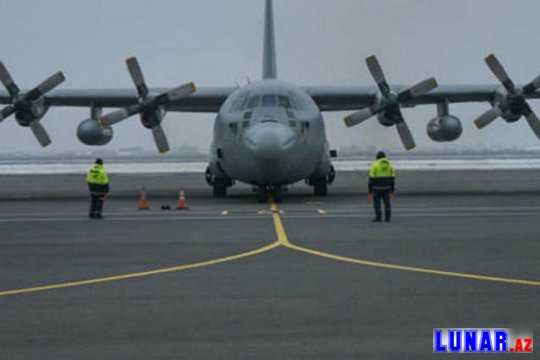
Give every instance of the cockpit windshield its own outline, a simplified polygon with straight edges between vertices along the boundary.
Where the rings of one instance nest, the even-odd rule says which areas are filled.
[[[242,89],[236,92],[226,101],[230,104],[228,110],[232,113],[251,111],[256,108],[260,107],[267,108],[281,108],[291,112],[298,111],[306,111],[310,109],[311,99],[306,93],[292,89],[273,90],[269,89]]]
[[[277,101],[276,96],[272,95],[263,95],[261,105],[264,107],[275,107],[277,103]]]
[[[245,105],[244,109],[251,109],[258,106],[267,107],[280,107],[288,109],[292,108],[290,99],[288,96],[276,95],[272,95],[268,94],[270,95],[254,96],[250,97],[248,101],[243,105]]]
[[[231,108],[231,112],[236,112],[250,110],[259,107],[278,107],[290,110],[297,110],[301,111],[307,108],[307,104],[305,99],[297,93],[290,92],[286,95],[269,94],[259,95],[254,95],[250,96],[249,91],[238,93],[237,97],[232,100]]]

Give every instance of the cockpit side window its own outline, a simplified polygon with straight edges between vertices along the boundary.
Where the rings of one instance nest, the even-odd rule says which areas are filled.
[[[292,108],[296,110],[300,110],[301,111],[307,108],[307,104],[305,100],[298,94],[294,92],[289,92],[290,103]]]
[[[237,94],[236,98],[232,101],[230,109],[231,112],[238,112],[243,110],[248,99],[248,95],[249,95],[247,91],[244,91]]]
[[[278,106],[281,107],[288,109],[292,106],[290,106],[290,101],[288,97],[286,96],[278,96]]]
[[[247,108],[252,108],[257,107],[260,105],[261,97],[259,96],[254,96],[250,98],[247,104]]]

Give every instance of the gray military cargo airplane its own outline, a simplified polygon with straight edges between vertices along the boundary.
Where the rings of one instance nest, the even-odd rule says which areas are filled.
[[[152,131],[158,149],[161,153],[169,151],[168,141],[161,126],[165,111],[217,113],[206,180],[213,188],[214,197],[224,197],[236,180],[257,186],[259,201],[265,201],[270,194],[276,202],[281,200],[284,186],[303,180],[313,187],[316,196],[327,195],[327,185],[334,181],[335,173],[330,160],[335,153],[329,149],[321,111],[356,111],[344,119],[347,126],[355,126],[375,116],[383,126],[395,126],[405,148],[409,151],[415,147],[415,142],[401,112],[402,107],[430,104],[437,105],[437,116],[428,123],[427,132],[431,139],[439,142],[456,140],[462,133],[461,120],[449,113],[449,103],[488,102],[492,107],[474,121],[476,126],[481,129],[500,117],[510,123],[524,117],[536,135],[540,138],[540,121],[525,100],[540,97],[540,76],[524,86],[515,85],[494,55],[490,55],[484,60],[502,85],[477,85],[439,86],[433,77],[412,86],[390,86],[376,57],[372,55],[365,60],[368,68],[377,86],[351,87],[300,87],[277,79],[277,73],[272,0],[266,0],[262,80],[240,88],[230,87],[195,89],[193,82],[172,89],[148,88],[137,60],[133,56],[125,62],[137,90],[117,89],[90,90],[86,89],[53,90],[64,81],[64,74],[58,72],[31,90],[21,91],[4,66],[0,62],[0,80],[8,91],[0,92],[0,103],[8,105],[0,112],[0,122],[13,114],[20,125],[31,129],[42,146],[52,143],[40,121],[51,106],[89,107],[91,116],[79,125],[77,133],[79,140],[88,145],[106,145],[113,137],[112,125],[139,113],[142,125]],[[102,108],[121,108],[106,115],[101,114]]]

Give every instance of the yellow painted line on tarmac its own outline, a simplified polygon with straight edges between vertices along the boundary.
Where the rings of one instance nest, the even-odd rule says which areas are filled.
[[[4,291],[0,291],[0,297],[46,291],[81,286],[110,282],[150,276],[181,271],[224,263],[238,260],[264,253],[281,246],[297,251],[313,255],[338,261],[362,265],[396,270],[422,273],[495,282],[499,282],[533,286],[540,286],[540,281],[524,280],[453,272],[433,269],[405,266],[365,260],[345,257],[299,246],[289,242],[280,215],[282,214],[275,203],[271,202],[271,211],[259,212],[261,214],[271,214],[273,219],[275,230],[277,235],[277,239],[274,243],[249,251],[230,256],[195,263],[128,274],[77,281],[48,285],[17,289]]]
[[[288,240],[284,227],[281,220],[281,217],[277,210],[278,210],[277,204],[273,202],[272,201],[270,205],[271,207],[271,211],[274,223],[275,230],[277,235],[277,244],[288,247],[291,246],[291,245]]]
[[[396,270],[415,272],[463,278],[488,281],[509,283],[534,286],[540,286],[540,281],[525,280],[488,276],[455,272],[424,268],[412,267],[364,260],[345,257],[306,248],[292,244],[288,244],[287,247],[294,250],[317,256],[331,259],[339,261],[357,264],[374,267],[384,268]]]
[[[48,285],[4,291],[0,291],[0,297],[8,296],[12,295],[46,291],[95,284],[150,276],[181,271],[234,261],[261,254],[280,246],[281,245],[277,241],[269,245],[256,249],[242,253],[230,256],[201,262],[154,270],[107,277],[91,279],[87,280],[70,282]]]
[[[299,246],[289,242],[280,216],[276,204],[272,202],[271,207],[275,228],[278,238],[278,244],[293,250],[324,258],[326,258],[338,261],[356,264],[373,267],[412,272],[424,273],[429,274],[486,281],[508,283],[532,286],[540,286],[540,281],[517,279],[497,277],[455,272],[425,268],[406,266],[345,257]]]

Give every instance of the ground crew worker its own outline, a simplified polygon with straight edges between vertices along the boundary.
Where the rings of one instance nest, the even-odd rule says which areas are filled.
[[[389,222],[391,218],[391,197],[393,198],[395,182],[395,173],[392,165],[388,160],[384,152],[381,151],[377,153],[377,161],[372,166],[369,175],[368,189],[369,193],[369,199],[373,201],[375,213],[375,217],[372,222],[382,222],[381,199],[384,203],[385,207],[385,221]]]
[[[87,176],[87,181],[90,193],[91,199],[91,204],[89,216],[92,219],[103,219],[102,214],[103,204],[106,196],[109,191],[109,182],[107,174],[103,166],[103,160],[99,158],[95,160],[95,165],[89,169]]]

